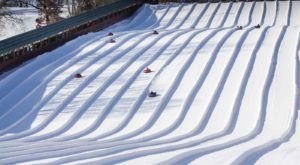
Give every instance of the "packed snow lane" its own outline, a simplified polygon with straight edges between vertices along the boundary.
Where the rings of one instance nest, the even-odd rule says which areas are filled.
[[[264,2],[256,2],[256,4],[253,10],[253,12],[251,20],[252,20],[251,22],[251,26],[254,26],[258,24],[261,24],[262,20],[258,18],[262,18],[263,20],[264,16],[263,18],[263,14],[265,11],[264,6]]]
[[[297,1],[292,1],[292,6],[290,7],[292,7],[291,11],[290,24],[292,27],[298,27],[299,29],[300,23],[300,19],[299,21],[298,17],[300,14],[300,9],[299,11],[300,3],[296,2]]]
[[[172,24],[171,26],[170,24],[170,26],[166,28],[166,30],[175,29],[179,29],[177,28],[181,26],[180,25],[184,23],[184,22],[189,16],[193,11],[196,5],[197,4],[192,5],[186,4],[188,5],[184,5],[182,8],[182,12],[179,12],[181,13],[177,15]]]
[[[222,3],[220,7],[215,15],[210,27],[212,28],[221,27],[222,27],[223,23],[224,24],[222,20],[224,20],[223,17],[226,17],[232,6],[232,2],[228,3]]]
[[[211,24],[211,20],[212,21],[214,17],[212,15],[218,10],[218,6],[220,6],[220,3],[209,3],[207,10],[204,11],[203,15],[199,21],[195,26],[195,28],[205,28],[209,27],[209,24]]]
[[[197,5],[197,3],[187,19],[183,21],[180,21],[184,24],[181,25],[181,29],[194,28],[196,23],[200,20],[204,13],[207,9],[209,5],[209,3],[206,3],[206,5]],[[198,12],[201,11],[200,13]]]

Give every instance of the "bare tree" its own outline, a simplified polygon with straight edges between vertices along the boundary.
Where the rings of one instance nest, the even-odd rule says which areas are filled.
[[[61,10],[63,6],[63,0],[37,0],[40,15],[42,15],[48,25],[49,24],[54,23],[61,19],[63,19],[58,15],[63,12]]]
[[[12,13],[7,7],[9,0],[0,0],[0,24],[2,24],[8,21],[14,22],[16,23],[20,23],[23,22],[19,19],[13,16]]]
[[[78,7],[80,11],[80,12],[84,12],[92,9],[95,8],[96,4],[95,4],[94,0],[86,0],[82,1],[82,0],[80,2],[80,0],[76,3],[78,3]]]
[[[59,15],[62,11],[63,4],[63,0],[36,0],[36,3],[32,2],[34,1],[24,0],[9,0],[15,2],[20,3],[26,6],[30,6],[36,8],[44,21],[48,24],[54,23],[62,19]]]
[[[18,17],[13,15],[13,14],[9,9],[7,6],[9,5],[8,2],[9,1],[0,0],[0,37],[1,39],[6,38],[8,37],[6,36],[10,36],[14,35],[14,32],[12,31],[7,32],[6,29],[11,28],[12,28],[19,32],[25,32],[25,29],[23,21]]]
[[[11,12],[8,12],[10,11],[6,8],[6,4],[7,2],[3,0],[0,0],[0,21],[3,20],[3,19],[11,16]]]
[[[77,15],[81,13],[92,9],[96,7],[97,6],[95,2],[95,0],[66,0],[66,3],[68,7],[68,11],[70,16],[72,16]]]
[[[69,15],[72,16],[77,15],[76,13],[76,9],[75,6],[76,8],[75,0],[66,0],[66,3]]]
[[[72,16],[77,15],[83,12],[93,9],[98,6],[101,6],[118,1],[119,0],[66,0],[66,2],[68,9],[69,15]]]

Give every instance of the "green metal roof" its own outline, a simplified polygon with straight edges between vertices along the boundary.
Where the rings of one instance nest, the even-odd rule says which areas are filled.
[[[116,12],[122,9],[136,5],[139,1],[135,0],[122,0],[102,7],[99,7],[90,11],[84,13],[77,16],[71,17],[50,25],[37,29],[20,34],[0,41],[0,54],[6,53],[10,51],[14,50],[18,48],[32,43],[35,41],[41,40],[48,37],[64,31],[74,27],[77,26],[84,24],[90,21],[95,20],[108,15]]]

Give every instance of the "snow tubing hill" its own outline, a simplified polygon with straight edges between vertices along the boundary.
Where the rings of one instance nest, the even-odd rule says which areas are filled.
[[[170,164],[298,164],[300,147],[300,123],[298,118],[300,74],[299,55],[300,1],[256,1],[250,2],[206,3],[181,4],[175,3],[142,6],[134,16],[102,31],[81,36],[50,52],[36,58],[15,71],[2,75],[0,83],[0,164]],[[151,72],[144,73],[144,68],[151,68]]]

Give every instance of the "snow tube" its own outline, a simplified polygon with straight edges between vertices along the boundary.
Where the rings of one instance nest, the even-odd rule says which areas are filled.
[[[242,30],[244,28],[241,26],[237,26],[237,30]]]
[[[259,23],[258,25],[254,26],[254,28],[260,28],[260,27]]]
[[[147,95],[150,97],[156,97],[157,95],[157,93],[152,91]]]
[[[82,78],[82,75],[78,73],[73,76],[76,78]]]
[[[149,73],[153,71],[151,69],[147,67],[148,68],[145,68],[143,72],[145,73]]]

